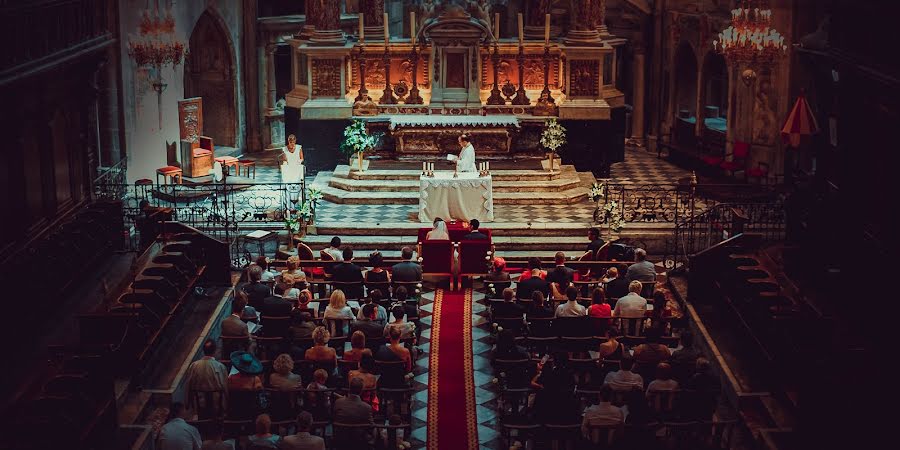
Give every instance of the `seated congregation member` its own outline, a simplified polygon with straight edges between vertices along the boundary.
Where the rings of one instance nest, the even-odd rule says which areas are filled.
[[[523,281],[520,279],[516,285],[516,297],[520,299],[526,299],[531,298],[533,292],[538,291],[542,293],[546,297],[550,295],[550,285],[540,276],[541,272],[540,268],[532,269],[531,276]]]
[[[384,262],[383,255],[377,251],[370,254],[369,261],[373,268],[370,270],[366,271],[364,279],[366,283],[383,283],[391,281],[391,277],[390,272],[386,271],[383,266]]]
[[[578,294],[578,290],[573,286],[569,286],[566,291],[566,296],[568,300],[564,303],[559,305],[556,310],[555,317],[581,317],[587,315],[587,309],[582,305],[577,302]]]
[[[612,389],[607,385],[603,385],[599,391],[599,402],[586,408],[584,412],[581,429],[583,436],[588,439],[592,438],[589,426],[611,426],[624,424],[624,415],[622,410],[611,403],[613,395]]]
[[[433,225],[433,229],[429,231],[426,235],[426,240],[449,240],[449,233],[445,222],[440,218],[435,218]]]
[[[331,239],[329,247],[325,249],[325,252],[329,254],[335,261],[343,261],[343,254],[340,248],[341,244],[341,239],[336,236]]]
[[[292,322],[289,329],[290,331],[290,335],[295,339],[303,339],[311,337],[316,327],[309,312],[304,311],[300,312],[295,311],[292,315]]]
[[[383,327],[387,320],[387,311],[380,303],[383,297],[380,289],[374,289],[369,292],[369,296],[365,298],[357,315],[357,319],[361,320],[366,317]],[[369,305],[373,305],[370,315],[366,316],[365,307]]]
[[[273,362],[272,368],[273,372],[269,377],[269,385],[274,388],[279,389],[284,391],[297,389],[298,387],[302,386],[300,376],[292,372],[294,368],[293,358],[289,354],[283,353],[278,356]]]
[[[405,368],[406,372],[412,371],[412,358],[410,350],[405,347],[401,341],[401,335],[400,330],[396,328],[392,328],[389,333],[389,342],[384,347],[394,354],[394,356],[400,360],[405,362]]]
[[[281,272],[282,277],[289,275],[292,277],[294,282],[306,282],[306,274],[299,265],[299,256],[293,255],[287,258],[286,265],[286,269]]]
[[[344,424],[373,424],[373,408],[360,397],[363,391],[364,385],[364,380],[358,377],[350,380],[348,395],[342,398],[337,399],[334,403],[333,421]],[[358,448],[365,448],[370,439],[369,432],[354,430],[353,436],[349,438],[358,444]]]
[[[275,286],[273,295],[264,299],[263,305],[259,308],[257,308],[263,316],[276,317],[282,317],[289,316],[293,306],[291,302],[283,297],[284,294],[288,287],[285,283],[277,283]]]
[[[671,366],[667,363],[659,363],[656,367],[656,378],[650,382],[647,388],[647,394],[653,392],[678,390],[679,384],[676,380],[672,379],[672,373]]]
[[[372,355],[371,350],[366,345],[366,336],[361,330],[357,330],[352,333],[350,340],[351,344],[351,348],[349,351],[345,351],[342,357],[342,361],[355,362],[359,362],[364,354]],[[382,328],[378,327],[378,336],[380,337]]]
[[[506,318],[521,317],[525,311],[522,305],[517,304],[514,300],[515,292],[510,287],[503,290],[503,302],[491,301],[492,315],[495,318]]]
[[[595,318],[612,318],[611,308],[606,299],[604,292],[601,288],[595,288],[592,292],[592,303],[588,309],[588,316]]]
[[[641,248],[637,248],[635,251],[635,263],[629,266],[627,271],[626,278],[631,281],[637,280],[643,283],[656,283],[656,272],[654,264],[651,262],[646,260],[647,255],[645,250]]]
[[[588,232],[589,243],[586,248],[586,252],[590,252],[593,257],[597,257],[596,256],[597,251],[606,243],[600,236],[600,230],[597,228],[591,228]]]
[[[506,270],[506,262],[504,258],[500,257],[494,257],[492,261],[491,268],[489,272],[484,278],[485,281],[492,282],[509,282],[511,279],[509,274]]]
[[[160,429],[157,448],[161,450],[199,450],[202,444],[201,437],[198,429],[185,421],[190,418],[190,413],[183,403],[176,402],[171,405],[169,415],[169,420]]]
[[[255,261],[256,265],[258,265],[262,270],[261,278],[260,281],[265,282],[269,282],[274,280],[275,276],[278,272],[275,271],[270,267],[268,259],[264,256],[260,254]]]
[[[353,381],[358,379],[363,381],[363,387],[364,391],[361,396],[363,401],[373,406],[374,411],[378,409],[378,400],[376,392],[374,390],[378,384],[378,377],[375,373],[375,360],[373,356],[369,355],[363,355],[360,360],[358,369],[352,370],[348,373],[348,383],[352,383]]]
[[[526,319],[535,318],[551,318],[555,316],[555,310],[546,300],[543,293],[539,291],[534,291],[532,294],[532,308],[526,312]]]
[[[635,371],[644,375],[652,375],[655,369],[659,363],[668,361],[671,355],[669,348],[665,345],[659,342],[663,332],[657,327],[652,327],[645,331],[646,341],[635,347],[632,354],[636,364]]]
[[[574,394],[575,383],[574,372],[568,367],[568,355],[564,352],[556,352],[551,360],[544,364],[538,363],[537,372],[532,380],[531,385],[536,391],[534,404],[535,418],[537,423],[566,424],[576,422],[581,414],[580,403]]]
[[[677,372],[683,372],[682,368],[686,367],[691,369],[688,373],[692,373],[696,360],[703,355],[699,349],[695,347],[693,343],[694,339],[694,334],[687,330],[682,332],[679,338],[681,344],[681,348],[674,351],[669,361],[673,368]]]
[[[364,279],[362,273],[362,268],[352,262],[353,258],[353,250],[348,247],[343,249],[343,261],[337,264],[332,267],[332,280],[337,282],[348,283],[359,282],[359,285],[345,286],[347,298],[358,299],[363,297],[362,286]]]
[[[339,289],[335,289],[330,297],[328,306],[325,309],[323,317],[327,320],[340,320],[344,321],[341,330],[334,330],[339,336],[345,336],[349,334],[349,325],[356,317],[353,313],[351,308],[347,305],[347,301],[343,291]]]
[[[624,276],[620,276],[619,269],[614,266],[608,269],[604,278],[605,290],[608,297],[612,299],[617,299],[626,296],[628,293],[629,281]]]
[[[244,351],[236,351],[231,354],[232,367],[238,371],[227,378],[227,384],[228,390],[244,390],[257,391],[263,389],[263,385],[260,375],[263,371],[262,363],[252,354]]]
[[[336,350],[326,345],[330,338],[330,334],[323,326],[317,326],[312,335],[314,343],[313,347],[306,350],[304,357],[307,360],[319,362],[332,362],[336,367],[337,360]]]
[[[403,344],[400,340],[400,336],[397,329],[392,329],[390,334],[388,343],[377,348],[374,357],[375,361],[388,362],[395,362],[404,361],[403,367],[391,366],[385,366],[379,380],[380,387],[395,388],[403,387],[405,384],[405,375],[411,371],[412,365],[412,354]]]
[[[405,311],[404,307],[398,305],[393,307],[391,313],[394,320],[386,325],[383,332],[383,337],[389,337],[391,329],[398,329],[401,334],[401,339],[409,339],[415,337],[415,323],[405,321]]]
[[[542,279],[546,279],[547,273],[546,271],[542,270],[542,264],[539,258],[535,257],[529,257],[527,261],[527,269],[523,272],[518,281],[521,282],[529,279],[534,275],[534,271],[537,270],[539,275],[538,276]]]
[[[309,305],[312,300],[312,293],[307,289],[299,291],[297,303],[295,310],[303,311],[310,313],[311,315],[317,313],[317,310],[312,310]]]
[[[279,448],[278,444],[281,438],[279,435],[271,433],[272,420],[268,414],[260,414],[255,421],[255,433],[248,436],[248,448],[271,448],[275,449]]]
[[[703,357],[699,357],[696,361],[695,366],[695,372],[684,384],[684,388],[693,391],[692,401],[686,405],[688,411],[686,411],[688,418],[698,420],[710,420],[717,407],[717,398],[721,390],[721,384],[718,376],[713,373],[709,360]]]
[[[555,263],[556,265],[554,269],[548,272],[546,280],[551,283],[556,283],[562,291],[573,282],[575,274],[575,270],[572,269],[565,266],[566,257],[563,252],[557,252],[555,255]]]
[[[417,300],[408,300],[408,292],[406,288],[400,285],[395,292],[395,302],[391,305],[403,305],[403,307],[406,317],[411,318],[415,318],[419,317],[418,304]]]
[[[261,279],[263,275],[263,270],[259,265],[251,264],[248,269],[248,273],[249,283],[243,287],[243,292],[246,293],[248,300],[248,304],[258,310],[262,306],[264,299],[271,295],[271,291],[270,286],[261,282]]]
[[[214,421],[207,429],[207,431],[203,437],[207,438],[202,443],[200,450],[235,450],[234,440],[229,440],[227,441],[223,440],[224,432],[224,427],[221,421]]]
[[[391,270],[393,281],[400,282],[414,282],[422,280],[422,268],[419,263],[412,261],[414,253],[412,247],[404,246],[401,251],[401,257],[404,261],[394,265]]]
[[[634,365],[634,361],[631,357],[626,355],[620,361],[621,366],[620,370],[608,373],[605,378],[604,383],[610,386],[615,391],[629,391],[633,389],[638,389],[643,395],[644,384],[642,376],[632,371]]]
[[[296,422],[296,434],[283,437],[279,445],[281,450],[325,450],[325,444],[323,438],[310,433],[313,422],[313,417],[311,412],[303,411],[298,414]]]
[[[251,338],[247,324],[241,319],[246,303],[245,298],[247,297],[240,292],[232,301],[232,314],[222,320],[221,327],[221,332],[222,336],[231,337],[236,337],[245,336]]]
[[[616,317],[629,318],[644,318],[647,307],[647,300],[640,296],[642,285],[640,281],[631,281],[629,284],[629,294],[620,298],[616,303],[613,315]]]
[[[493,354],[494,359],[515,360],[528,359],[529,355],[524,348],[516,344],[515,335],[511,330],[505,329],[498,334],[497,344]]]
[[[204,343],[202,349],[204,356],[200,359],[191,363],[187,372],[187,391],[185,395],[189,402],[193,401],[192,393],[196,391],[226,391],[226,381],[228,374],[228,369],[214,357],[217,349],[216,341],[212,339],[207,339]]]
[[[627,353],[623,344],[617,340],[620,334],[618,329],[614,327],[610,327],[607,331],[607,340],[599,345],[598,350],[598,359],[602,360],[619,361],[623,359]]]
[[[479,231],[480,222],[476,219],[472,219],[470,222],[470,232],[463,236],[461,240],[484,240],[489,239],[487,235]]]
[[[365,338],[377,338],[382,336],[384,331],[384,326],[373,319],[376,317],[376,305],[372,303],[364,305],[361,309],[360,318],[352,324],[351,330],[353,330],[354,334],[358,331],[364,334]]]

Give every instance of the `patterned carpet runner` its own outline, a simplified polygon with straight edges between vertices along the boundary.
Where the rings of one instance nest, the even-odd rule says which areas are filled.
[[[453,292],[440,289],[436,291],[433,310],[429,362],[427,444],[428,450],[437,450],[478,449],[476,410],[474,391],[472,341],[472,293],[471,289]]]

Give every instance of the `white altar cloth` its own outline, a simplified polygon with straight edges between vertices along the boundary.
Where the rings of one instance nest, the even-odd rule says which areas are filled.
[[[489,175],[482,177],[475,173],[459,173],[459,178],[453,178],[453,172],[435,172],[433,177],[420,176],[419,221],[427,223],[438,217],[447,220],[453,219],[467,221],[477,219],[481,222],[492,222],[494,219],[492,185],[492,177]]]

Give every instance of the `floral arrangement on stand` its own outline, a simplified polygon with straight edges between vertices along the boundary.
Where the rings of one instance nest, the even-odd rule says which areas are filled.
[[[540,140],[541,145],[549,150],[550,163],[549,168],[552,171],[554,167],[554,160],[557,156],[557,151],[566,144],[566,130],[563,126],[559,124],[555,118],[550,118],[546,123],[545,128],[542,133]]]
[[[345,128],[344,133],[344,139],[340,146],[340,150],[352,161],[352,157],[356,154],[358,161],[358,171],[363,171],[362,157],[364,152],[374,147],[379,140],[379,136],[369,135],[365,122],[357,119]]]
[[[619,207],[618,202],[614,201],[609,201],[608,196],[609,192],[608,187],[603,183],[594,182],[588,194],[591,200],[598,203],[594,215],[595,221],[599,223],[606,223],[608,232],[607,239],[609,241],[613,232],[617,233],[624,227],[625,223],[622,212]]]
[[[292,243],[295,235],[301,238],[305,236],[308,226],[313,225],[315,214],[315,210],[319,202],[323,197],[321,190],[317,188],[310,187],[303,202],[296,211],[289,211],[285,214],[284,223],[289,235],[289,242]]]

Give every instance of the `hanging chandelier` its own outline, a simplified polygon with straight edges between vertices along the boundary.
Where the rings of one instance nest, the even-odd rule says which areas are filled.
[[[772,27],[772,10],[762,5],[762,0],[741,0],[738,7],[731,11],[731,26],[719,33],[718,39],[713,41],[713,48],[721,54],[730,62],[737,65],[756,66],[772,65],[777,58],[786,54],[787,46],[784,42],[784,37]]]

